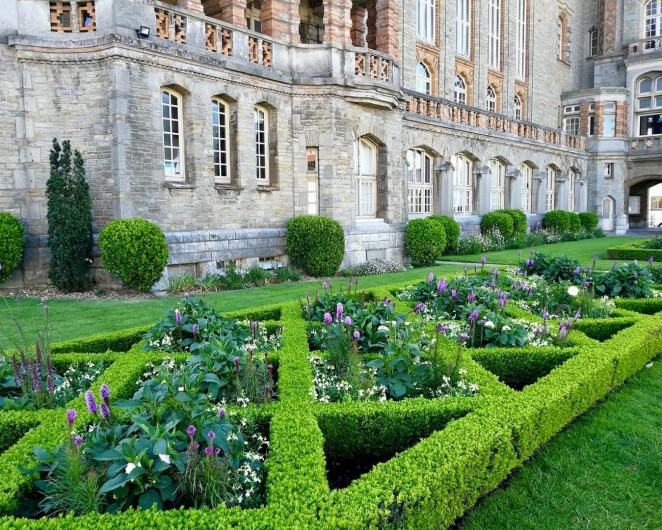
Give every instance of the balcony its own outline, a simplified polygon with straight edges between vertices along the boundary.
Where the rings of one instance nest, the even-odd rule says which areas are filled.
[[[647,58],[657,58],[662,57],[662,37],[657,37],[646,39],[631,43],[623,47],[623,51],[625,59],[629,59],[647,56]]]
[[[567,134],[560,130],[544,127],[528,122],[515,120],[503,115],[489,112],[485,110],[459,104],[441,98],[426,96],[410,91],[405,91],[407,100],[406,107],[407,112],[423,116],[444,123],[461,125],[476,129],[482,129],[487,134],[499,133],[508,136],[574,149],[585,150],[588,142],[585,137]]]
[[[628,156],[633,157],[639,157],[646,158],[652,156],[656,157],[662,155],[662,136],[650,136],[644,137],[631,138],[628,143]]]

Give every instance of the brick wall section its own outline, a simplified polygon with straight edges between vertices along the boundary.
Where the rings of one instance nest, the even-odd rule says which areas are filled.
[[[325,42],[341,45],[351,45],[351,17],[350,13],[352,4],[351,0],[328,0],[325,4],[324,16],[325,34]]]
[[[245,11],[247,2],[244,0],[219,0],[219,4],[221,9],[221,15],[220,20],[232,24],[245,27],[246,26]]]
[[[616,116],[615,133],[616,137],[624,138],[628,137],[628,123],[627,119],[628,107],[626,102],[620,101],[616,103]]]
[[[400,15],[400,4],[399,0],[377,0],[376,5],[376,33],[377,37],[376,42],[378,50],[388,54],[399,63],[399,51],[400,29],[399,17]]]
[[[618,16],[619,8],[618,6],[619,0],[602,0],[603,7],[600,13],[602,17],[601,23],[602,29],[602,50],[603,54],[608,56],[620,53],[620,50],[616,50],[617,44]]]
[[[177,7],[202,14],[204,13],[203,6],[201,0],[177,0]]]
[[[290,19],[290,11],[292,2],[285,0],[264,0],[262,4],[261,17],[262,29],[265,34],[282,41],[288,42],[290,38],[290,32],[291,28]],[[298,26],[296,29],[298,35]]]

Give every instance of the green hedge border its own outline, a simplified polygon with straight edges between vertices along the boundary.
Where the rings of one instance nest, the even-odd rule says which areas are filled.
[[[284,327],[283,346],[277,355],[280,400],[261,411],[270,423],[271,450],[267,462],[267,502],[264,508],[249,510],[219,508],[214,510],[132,511],[120,514],[33,520],[10,517],[18,508],[21,496],[30,488],[29,478],[19,473],[16,466],[30,467],[33,447],[55,448],[68,434],[63,410],[28,413],[0,413],[0,445],[12,435],[19,440],[0,454],[0,515],[0,528],[114,529],[127,528],[204,527],[254,529],[341,528],[384,528],[397,519],[405,529],[446,528],[568,423],[662,352],[662,314],[648,315],[643,313],[662,310],[662,299],[636,301],[617,301],[619,310],[613,319],[583,323],[570,333],[568,348],[529,348],[515,355],[512,350],[467,350],[469,378],[480,383],[481,391],[477,397],[426,401],[418,398],[398,403],[321,404],[312,401],[309,393],[312,383],[305,321],[301,316],[301,306],[297,302],[242,313],[235,316],[276,316]],[[141,352],[139,343],[132,346],[129,354],[105,354],[113,362],[92,386],[96,392],[102,383],[110,384],[114,398],[130,397],[146,362],[160,359],[158,352]],[[330,491],[326,475],[326,458],[350,457],[360,453],[380,456],[400,453],[340,490]],[[511,357],[520,356],[519,371],[537,370],[541,378],[517,392],[511,389],[483,367],[488,365],[496,372]],[[108,337],[99,336],[68,344],[92,352],[112,342]],[[76,426],[83,429],[91,420],[81,396],[68,405],[80,411]],[[58,345],[58,363],[90,357],[82,353],[65,354],[66,346]],[[370,292],[379,299],[389,296],[399,286],[393,285]],[[113,335],[119,342],[138,330]],[[583,334],[579,328],[604,341],[600,342]],[[409,309],[412,305],[397,301],[398,307]],[[629,325],[621,330],[613,329],[627,321]],[[535,367],[547,363],[543,370]]]
[[[662,250],[640,248],[642,247],[640,246],[648,241],[641,241],[636,243],[631,243],[607,248],[607,259],[624,260],[637,260],[646,261],[651,257],[653,257],[656,263],[662,261]]]

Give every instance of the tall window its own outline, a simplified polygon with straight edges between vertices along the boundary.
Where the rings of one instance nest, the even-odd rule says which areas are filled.
[[[467,103],[467,93],[466,84],[463,78],[458,74],[455,79],[454,86],[454,101],[458,103],[466,105]]]
[[[565,133],[576,135],[580,134],[580,105],[569,105],[564,107],[563,129]]]
[[[432,176],[432,157],[428,154],[421,150],[416,150],[407,151],[407,172],[408,194],[408,206],[410,214],[432,214],[432,195],[433,191]]]
[[[268,112],[263,107],[257,106],[254,109],[254,124],[256,156],[256,176],[259,182],[268,183],[269,179],[269,167],[268,163],[269,159],[268,142]]]
[[[435,33],[434,35],[435,13],[435,0],[417,0],[416,5],[416,27],[417,37],[428,42],[434,43]]]
[[[662,134],[662,76],[658,73],[652,73],[639,80],[635,87],[637,93],[636,108],[639,131],[639,136],[649,136]]]
[[[431,76],[429,70],[425,64],[421,62],[418,62],[416,70],[416,90],[423,93],[427,94],[431,94]]]
[[[532,194],[533,172],[533,168],[527,164],[522,164],[520,169],[521,173],[521,202],[522,208],[525,213],[532,213]]]
[[[644,38],[650,38],[657,37],[662,35],[662,0],[649,0],[645,6],[645,19]],[[646,43],[646,49],[655,48],[656,44],[654,40]]]
[[[473,162],[463,154],[453,156],[451,161],[454,167],[453,184],[453,209],[455,213],[472,213],[473,209]]]
[[[595,104],[596,103],[593,102],[589,103],[588,126],[588,136],[594,136],[595,134]]]
[[[567,35],[568,31],[566,18],[564,15],[560,15],[557,20],[557,58],[562,61],[567,62],[568,60]]]
[[[527,45],[527,0],[517,0],[516,31],[516,76],[521,79],[526,79]]]
[[[593,27],[589,32],[589,37],[588,35],[589,43],[589,57],[596,57],[599,53],[599,32],[597,28]]]
[[[490,163],[492,186],[491,191],[491,211],[504,209],[505,185],[505,165],[498,160],[494,159],[490,161]]]
[[[489,0],[488,25],[488,65],[494,69],[499,70],[501,66],[501,0]]]
[[[545,197],[546,211],[550,211],[554,210],[555,204],[555,187],[557,174],[557,170],[552,167],[548,165],[546,178]]]
[[[377,146],[370,141],[364,138],[359,138],[355,145],[355,158],[357,165],[356,192],[357,192],[357,216],[367,218],[376,216],[377,211],[376,207],[377,187],[376,175],[377,165]]]
[[[471,0],[456,0],[456,53],[468,57],[470,56],[471,48]]]
[[[577,178],[577,173],[575,170],[571,169],[568,173],[567,187],[568,185],[567,194],[568,203],[567,210],[570,211],[575,211],[575,189]]]
[[[261,0],[248,0],[245,11],[245,17],[248,30],[249,29],[258,32],[262,32],[261,23]]]
[[[214,98],[211,103],[212,123],[212,151],[214,163],[214,172],[216,181],[227,182],[230,180],[229,139],[229,105],[220,99]]]
[[[486,101],[487,105],[487,110],[490,112],[497,112],[497,97],[494,88],[490,85],[487,89]]]
[[[308,215],[319,215],[319,165],[318,161],[319,149],[316,147],[307,147],[306,152],[307,188],[308,204]]]
[[[522,100],[519,95],[515,95],[513,105],[514,103],[514,115],[516,120],[522,120],[523,118],[523,109]]]
[[[164,158],[164,170],[166,180],[175,181],[184,180],[184,153],[182,113],[182,96],[174,91],[167,89],[162,89],[161,94],[163,135]]]
[[[615,137],[616,113],[616,106],[615,102],[603,102],[603,128],[602,135],[605,137]]]

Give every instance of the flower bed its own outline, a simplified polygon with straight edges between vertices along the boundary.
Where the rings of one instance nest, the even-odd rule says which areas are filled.
[[[268,472],[265,506],[252,509],[221,506],[211,510],[128,511],[113,515],[92,514],[80,517],[32,520],[15,518],[30,494],[32,478],[17,469],[35,467],[33,446],[52,451],[72,436],[63,411],[0,412],[0,440],[6,440],[13,433],[17,440],[0,455],[0,514],[3,528],[120,528],[211,527],[264,528],[382,528],[395,526],[395,520],[410,528],[440,528],[447,527],[480,497],[490,491],[570,421],[623,382],[662,351],[662,316],[638,313],[616,314],[614,319],[630,318],[634,323],[599,342],[580,332],[581,318],[569,333],[567,348],[531,348],[527,355],[513,355],[523,348],[466,348],[465,366],[481,390],[476,396],[377,402],[318,403],[309,395],[314,381],[308,339],[308,324],[297,303],[252,312],[251,320],[261,319],[257,314],[276,313],[283,327],[282,348],[272,356],[278,367],[278,401],[255,409],[259,426],[268,427],[270,446],[265,466]],[[160,363],[163,355],[134,347],[129,354],[114,354],[113,362],[92,386],[96,397],[103,382],[110,387],[113,400],[131,399],[148,362]],[[333,461],[344,463],[365,456],[382,463],[342,488],[331,490],[327,473]],[[80,396],[66,406],[79,412],[72,428],[79,433],[100,420],[89,412]],[[372,292],[372,300],[383,300],[404,287],[395,285]],[[527,383],[518,391],[499,381],[507,377]],[[516,307],[508,308],[518,318],[541,319]],[[641,305],[649,300],[621,300],[617,304]],[[196,425],[196,435],[208,438],[204,427]],[[534,361],[543,359],[547,364],[538,367]],[[249,312],[233,316],[248,319]],[[609,335],[595,330],[593,335]]]

